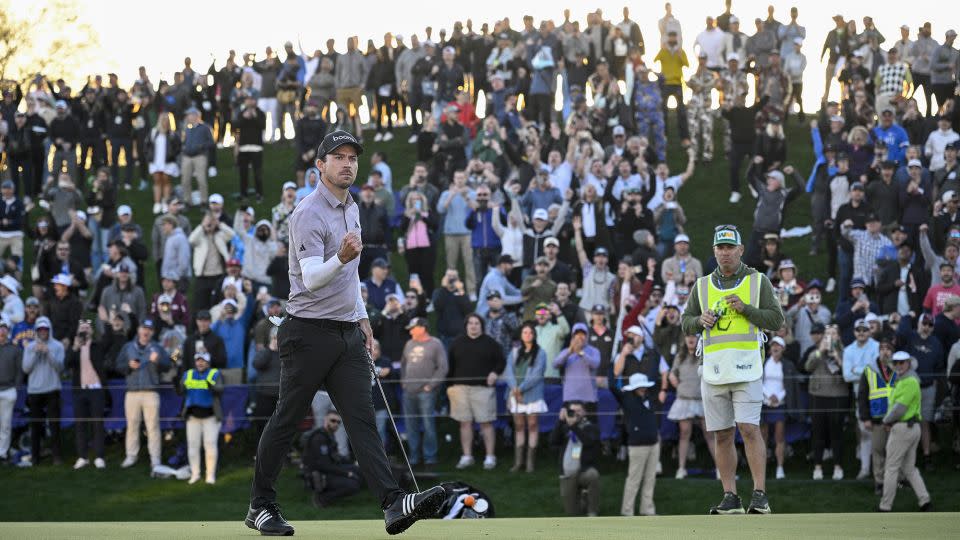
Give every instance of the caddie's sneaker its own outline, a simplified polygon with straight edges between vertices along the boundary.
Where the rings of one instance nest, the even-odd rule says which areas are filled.
[[[709,513],[712,515],[720,515],[745,514],[740,497],[736,494],[731,492],[725,492],[721,503],[715,506],[711,507]]]
[[[447,496],[442,486],[436,486],[424,492],[405,494],[400,496],[384,511],[386,532],[391,535],[400,534],[420,519],[427,519],[436,517],[436,512]]]
[[[771,510],[769,505],[768,498],[765,492],[760,490],[754,490],[752,495],[751,502],[748,508],[748,513],[753,514],[770,514]]]
[[[294,533],[294,529],[281,515],[279,506],[275,501],[258,508],[249,508],[245,523],[247,527],[258,531],[265,536],[292,536]]]
[[[456,466],[458,470],[473,466],[475,463],[474,457],[470,456],[463,455],[459,460]]]

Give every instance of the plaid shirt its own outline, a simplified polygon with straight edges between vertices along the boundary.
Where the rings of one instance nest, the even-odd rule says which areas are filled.
[[[853,277],[863,279],[867,285],[875,284],[876,259],[884,247],[892,245],[891,240],[881,233],[874,235],[865,230],[853,229],[844,226],[843,234],[854,246]]]

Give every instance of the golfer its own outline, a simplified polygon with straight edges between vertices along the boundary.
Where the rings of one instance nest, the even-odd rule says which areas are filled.
[[[371,371],[369,355],[373,345],[372,331],[360,292],[358,268],[362,246],[358,207],[347,189],[355,182],[362,146],[353,135],[339,130],[326,135],[318,149],[316,165],[321,172],[321,181],[317,188],[299,203],[289,219],[289,245],[290,293],[286,318],[279,328],[278,338],[281,366],[279,398],[275,410],[265,427],[258,446],[250,505],[245,524],[264,535],[291,536],[295,531],[281,515],[276,499],[275,484],[299,422],[319,389],[325,388],[339,413],[367,484],[378,499],[385,514],[386,530],[389,534],[401,533],[419,519],[430,517],[444,500],[444,489],[438,486],[421,493],[406,494],[398,487],[377,431],[371,392]]]
[[[710,509],[710,514],[743,514],[744,510],[736,490],[735,475],[737,459],[734,443],[735,426],[740,429],[754,486],[749,512],[763,514],[771,513],[765,489],[766,448],[759,427],[763,397],[762,387],[764,330],[772,331],[780,328],[785,319],[768,277],[741,263],[744,251],[739,230],[733,225],[722,225],[715,228],[713,248],[718,267],[710,275],[699,278],[682,315],[682,328],[687,335],[699,334],[703,357],[701,386],[707,431],[715,434],[716,448],[715,459],[724,490],[722,502]]]

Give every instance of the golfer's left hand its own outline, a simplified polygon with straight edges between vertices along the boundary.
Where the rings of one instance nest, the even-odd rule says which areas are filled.
[[[728,295],[725,299],[729,307],[740,313],[744,312],[745,305],[739,297],[735,295]]]
[[[369,357],[372,359],[372,356],[374,339],[371,325],[370,324],[369,319],[363,319],[359,321],[360,329],[364,336],[365,340],[365,347]]]

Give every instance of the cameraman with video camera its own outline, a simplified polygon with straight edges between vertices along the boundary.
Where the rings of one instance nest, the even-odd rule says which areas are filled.
[[[583,510],[580,499],[580,490],[585,489],[587,493],[587,516],[596,517],[599,511],[600,488],[599,473],[595,466],[600,454],[600,433],[598,427],[587,419],[585,407],[581,402],[574,401],[561,408],[558,422],[550,434],[550,445],[561,449],[560,456],[561,470],[560,487],[565,513],[571,516],[580,515]]]
[[[98,470],[106,467],[104,459],[104,426],[103,422],[106,397],[104,385],[107,381],[104,346],[98,341],[94,341],[93,321],[86,319],[81,319],[78,324],[75,337],[66,357],[66,368],[72,371],[72,393],[74,418],[76,422],[76,443],[78,458],[74,465],[74,469],[84,468],[89,465],[90,438],[92,437],[92,449],[95,457],[93,463]]]

